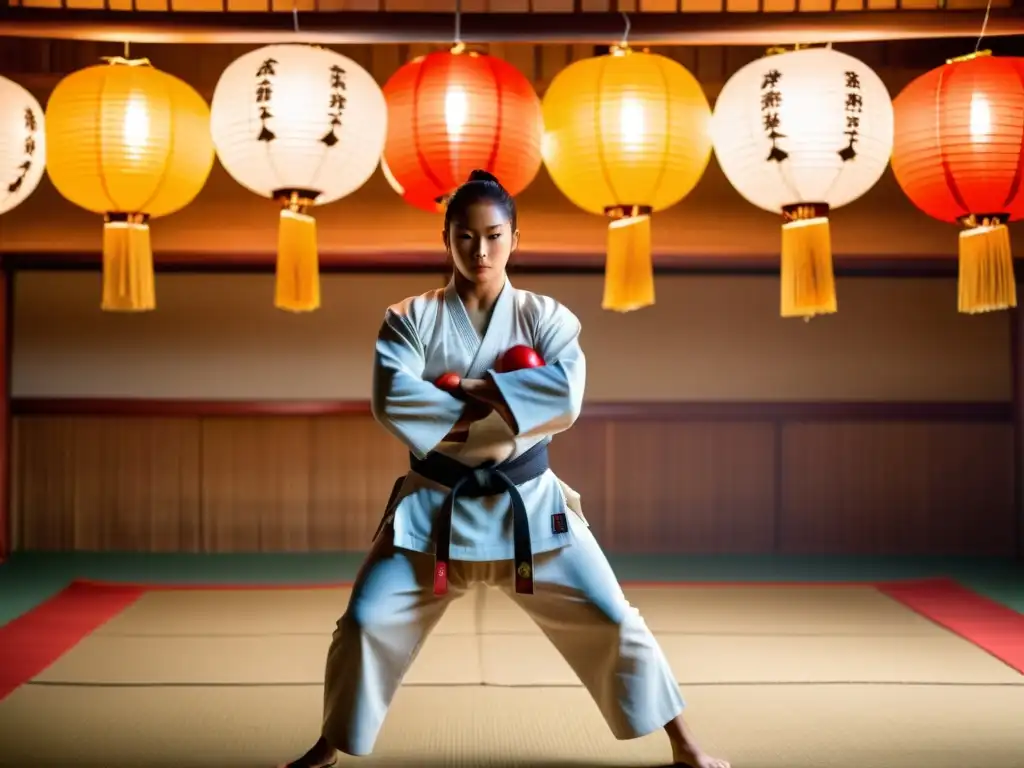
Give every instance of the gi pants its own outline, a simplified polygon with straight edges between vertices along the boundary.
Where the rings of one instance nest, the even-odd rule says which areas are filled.
[[[656,731],[678,716],[685,706],[674,675],[658,644],[639,613],[627,601],[602,550],[588,528],[574,526],[572,546],[534,555],[535,595],[517,595],[513,590],[513,561],[474,562],[453,560],[450,565],[448,594],[437,597],[433,591],[433,555],[395,548],[390,525],[379,534],[356,580],[346,613],[338,621],[326,663],[323,735],[335,749],[355,757],[371,753],[395,693],[422,646],[453,600],[460,598],[473,584],[482,583],[501,589],[530,616],[565,659],[591,695],[616,739],[631,739]]]

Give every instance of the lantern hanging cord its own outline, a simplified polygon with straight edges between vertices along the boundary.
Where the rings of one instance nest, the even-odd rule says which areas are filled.
[[[628,37],[631,30],[631,21],[627,12],[620,12],[623,18],[625,26],[621,43],[621,47],[624,48],[628,47]]]
[[[292,0],[292,8],[293,30],[297,35],[300,31],[298,15],[298,0]]]
[[[465,47],[461,39],[461,0],[455,0],[454,19],[454,27],[453,52],[460,53]]]
[[[986,31],[990,15],[992,4],[992,0],[988,0],[983,21],[981,30],[976,45],[974,52],[975,54],[979,54],[980,47]]]

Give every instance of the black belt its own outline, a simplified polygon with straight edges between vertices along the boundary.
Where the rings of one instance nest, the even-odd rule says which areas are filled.
[[[478,498],[508,493],[512,509],[515,573],[515,591],[520,594],[533,594],[533,560],[529,524],[525,505],[517,487],[544,474],[549,468],[547,443],[539,443],[518,457],[498,464],[487,462],[475,468],[467,466],[444,454],[432,452],[423,460],[410,456],[410,466],[413,472],[450,489],[435,523],[435,553],[434,594],[439,595],[447,594],[452,518],[455,501],[458,496]]]

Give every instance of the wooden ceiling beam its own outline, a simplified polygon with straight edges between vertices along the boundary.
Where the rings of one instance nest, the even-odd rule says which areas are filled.
[[[452,42],[453,16],[449,13],[393,12],[314,12],[301,15],[300,33],[294,32],[292,14],[260,12],[157,12],[4,8],[0,37],[86,40],[112,42],[212,44],[262,44],[292,42],[323,44],[442,43]],[[955,38],[976,38],[984,20],[984,11],[867,11],[852,12],[706,13],[631,13],[630,43],[653,45],[740,45],[761,46]],[[469,13],[462,15],[462,40],[467,43],[553,43],[612,44],[622,39],[623,25],[620,13]],[[992,10],[986,29],[986,37],[1024,35],[1024,11],[1019,6]]]

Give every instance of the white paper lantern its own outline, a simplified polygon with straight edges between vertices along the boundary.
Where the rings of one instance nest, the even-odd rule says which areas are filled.
[[[731,184],[746,200],[762,209],[783,215],[782,296],[783,316],[807,316],[836,310],[828,220],[828,212],[856,200],[876,184],[888,164],[893,145],[893,105],[886,86],[870,67],[853,57],[830,48],[812,48],[769,55],[743,66],[724,86],[716,103],[712,123],[713,145],[718,162]]]
[[[44,174],[46,153],[44,121],[44,110],[34,96],[20,85],[0,76],[0,186],[0,215],[12,210],[26,200],[37,188]]]
[[[294,311],[313,310],[319,306],[315,221],[305,210],[341,199],[363,186],[376,169],[383,150],[387,129],[387,108],[383,93],[369,72],[350,59],[327,49],[301,44],[263,46],[240,57],[225,69],[214,91],[211,106],[211,130],[218,157],[227,171],[237,182],[258,195],[279,200],[283,207],[279,234],[276,306]]]

